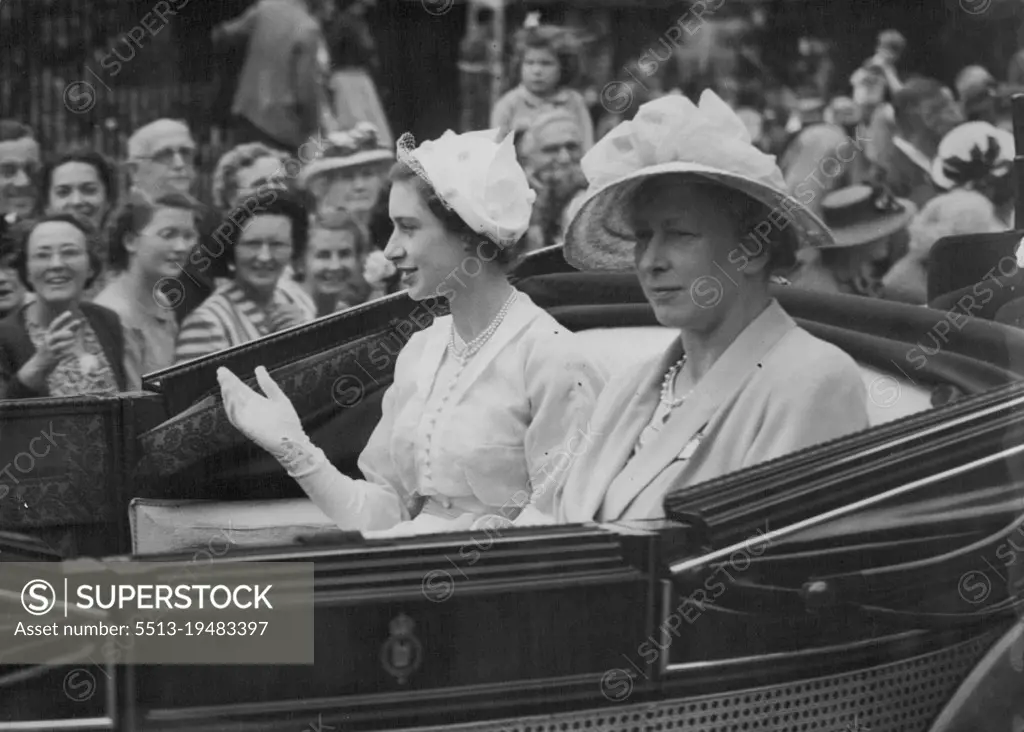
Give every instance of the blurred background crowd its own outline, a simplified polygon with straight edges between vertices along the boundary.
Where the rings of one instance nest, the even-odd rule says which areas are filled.
[[[506,0],[225,0],[219,4],[164,0],[153,3],[7,0],[0,13],[0,398],[105,394],[140,388],[142,375],[355,306],[396,290],[396,276],[382,252],[391,233],[386,200],[396,130],[433,138],[443,131],[496,127],[514,134],[521,161],[538,196],[524,250],[559,244],[574,202],[587,186],[580,161],[589,147],[654,97],[713,89],[745,119],[754,144],[777,156],[792,196],[819,214],[837,235],[834,248],[802,251],[789,280],[796,287],[926,304],[929,253],[940,237],[1014,229],[1013,137],[1008,98],[1024,88],[1024,4],[1014,0],[948,0],[927,5],[776,0],[525,2]]]

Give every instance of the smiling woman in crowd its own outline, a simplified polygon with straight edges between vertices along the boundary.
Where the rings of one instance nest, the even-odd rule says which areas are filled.
[[[101,263],[96,253],[93,232],[88,224],[71,214],[55,214],[34,222],[25,222],[14,264],[22,280],[37,297],[10,314],[0,324],[0,398],[15,398],[114,394],[126,388],[123,336],[118,316],[110,310],[82,300],[83,291],[101,270]]]
[[[634,119],[614,129],[581,162],[591,186],[566,235],[566,260],[582,270],[634,270],[659,323],[678,332],[666,351],[649,364],[626,372],[603,391],[591,420],[595,436],[584,458],[575,461],[556,507],[557,520],[573,522],[660,518],[666,491],[709,480],[869,426],[866,391],[857,365],[846,353],[801,329],[772,296],[769,287],[773,273],[793,266],[798,233],[808,244],[826,244],[831,236],[820,220],[786,194],[785,182],[774,158],[752,146],[745,124],[713,92],[705,91],[698,107],[683,96],[668,96],[642,106]],[[762,235],[762,223],[782,217],[787,225]],[[546,517],[521,516],[522,523]]]
[[[198,238],[197,222],[198,204],[189,196],[179,193],[168,193],[153,201],[133,192],[125,204],[115,213],[109,235],[109,261],[115,275],[93,302],[117,313],[123,326],[125,345],[125,366],[129,389],[141,390],[141,376],[173,365],[178,326],[173,309],[177,303],[171,299],[177,292],[176,287],[163,291],[181,271],[189,252]]]
[[[354,218],[342,211],[316,223],[311,230],[305,256],[296,265],[296,279],[301,282],[306,293],[315,303],[318,317],[349,308],[366,301],[371,292],[371,286],[364,278],[362,260],[366,247],[364,232]]]
[[[42,188],[46,201],[47,214],[73,213],[87,220],[97,232],[102,231],[107,215],[118,199],[115,167],[102,155],[91,148],[67,152],[44,166],[42,174]]]
[[[41,177],[43,198],[46,214],[72,213],[87,221],[97,233],[97,253],[103,264],[103,272],[92,281],[83,298],[91,301],[105,286],[110,275],[109,264],[109,244],[104,237],[104,228],[108,214],[117,201],[117,178],[114,166],[101,154],[87,148],[67,152],[44,165]]]
[[[281,287],[281,280],[287,266],[302,258],[306,251],[309,224],[307,211],[298,198],[288,192],[277,192],[272,201],[258,207],[239,206],[228,218],[232,223],[223,254],[231,280],[220,287],[183,321],[176,344],[175,361],[182,362],[232,347],[313,320],[317,314],[313,302],[300,288]]]
[[[410,135],[399,140],[399,163],[393,168],[389,207],[395,230],[384,253],[399,269],[410,298],[417,301],[446,296],[453,314],[435,318],[431,326],[412,336],[398,357],[392,386],[384,394],[381,419],[358,461],[363,480],[342,475],[309,440],[290,401],[262,367],[255,372],[266,397],[256,393],[225,368],[218,371],[227,416],[238,429],[277,458],[321,510],[343,528],[399,534],[450,531],[509,522],[528,504],[549,512],[554,495],[564,479],[563,450],[567,440],[578,442],[604,377],[580,357],[574,336],[508,282],[507,273],[528,225],[535,195],[516,159],[511,134],[499,144],[492,130],[445,136],[415,148]]]

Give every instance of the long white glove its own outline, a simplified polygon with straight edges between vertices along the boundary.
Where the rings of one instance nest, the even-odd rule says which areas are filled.
[[[237,429],[276,458],[320,510],[344,529],[361,530],[389,528],[408,516],[399,497],[392,488],[354,480],[338,471],[327,459],[322,450],[314,445],[303,430],[299,416],[291,402],[262,365],[255,372],[258,383],[266,396],[257,393],[226,368],[219,368],[217,374],[227,416]]]
[[[287,470],[292,477],[300,478],[316,469],[320,463],[326,460],[321,450],[313,445],[305,433],[295,407],[261,365],[255,372],[259,385],[267,396],[262,396],[250,388],[228,369],[222,367],[218,369],[217,374],[227,415],[232,424],[251,440],[274,456]]]

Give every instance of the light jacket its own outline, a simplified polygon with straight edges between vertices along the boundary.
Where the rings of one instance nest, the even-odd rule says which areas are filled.
[[[387,529],[392,534],[468,529],[473,520],[492,513],[512,519],[527,505],[550,516],[554,498],[569,472],[571,450],[587,432],[590,414],[604,383],[604,373],[581,357],[574,347],[574,336],[521,292],[517,300],[493,335],[467,364],[454,383],[439,376],[450,338],[451,316],[437,317],[429,328],[413,335],[398,356],[392,385],[384,395],[381,418],[358,461],[365,479],[344,489],[363,491],[363,510],[353,519],[363,531]],[[440,409],[431,407],[433,389],[451,390]]]
[[[607,386],[593,414],[591,444],[577,456],[555,507],[556,521],[568,523],[663,518],[662,500],[670,489],[695,485],[868,427],[867,394],[858,366],[848,354],[801,329],[775,301],[743,331],[714,364],[682,406],[676,409],[658,436],[630,457],[642,430],[647,426],[658,403],[663,376],[683,352],[678,338],[658,360],[641,371],[624,375]]]

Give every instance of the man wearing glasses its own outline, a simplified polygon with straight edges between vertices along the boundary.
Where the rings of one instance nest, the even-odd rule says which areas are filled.
[[[178,120],[160,119],[144,126],[135,131],[128,141],[128,166],[133,190],[154,201],[163,196],[172,193],[191,195],[197,176],[197,146],[187,125]],[[173,309],[179,322],[214,290],[216,276],[227,276],[226,265],[218,255],[224,248],[213,239],[213,234],[223,219],[214,208],[201,204],[196,205],[199,240],[176,281],[164,283],[163,293]]]
[[[31,129],[17,120],[0,120],[0,234],[16,220],[31,216],[35,209],[37,201],[37,177],[40,166],[40,149]]]
[[[133,188],[143,192],[154,200],[168,193],[181,193],[190,194],[196,179],[196,146],[188,127],[180,121],[168,119],[160,119],[138,129],[128,140],[128,162]]]

